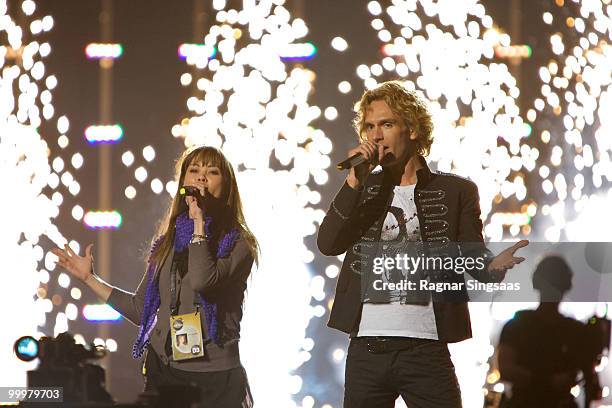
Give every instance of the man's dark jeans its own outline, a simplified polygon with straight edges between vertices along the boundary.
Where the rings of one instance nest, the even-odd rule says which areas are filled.
[[[345,379],[344,408],[394,408],[397,397],[401,396],[409,408],[461,408],[461,399],[459,386],[447,346],[444,342],[423,340],[397,351],[384,351],[374,353],[368,350],[368,340],[364,338],[353,338],[350,343],[346,362]]]

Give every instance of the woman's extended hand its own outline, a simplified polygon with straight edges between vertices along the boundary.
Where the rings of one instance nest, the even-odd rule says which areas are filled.
[[[76,254],[68,245],[64,245],[64,251],[56,247],[50,251],[59,258],[58,265],[65,269],[73,276],[85,282],[93,275],[93,270],[92,265],[93,259],[92,252],[93,244],[89,244],[85,250],[85,254],[84,258]]]

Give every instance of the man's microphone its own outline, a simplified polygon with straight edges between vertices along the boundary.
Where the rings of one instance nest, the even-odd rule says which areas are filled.
[[[337,166],[336,166],[338,170],[345,170],[350,169],[357,166],[367,162],[367,160],[361,153],[357,153],[345,160],[337,164]]]

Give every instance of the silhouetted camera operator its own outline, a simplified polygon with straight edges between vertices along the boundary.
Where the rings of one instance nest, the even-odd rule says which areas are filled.
[[[559,305],[563,297],[572,287],[572,270],[561,256],[546,256],[537,266],[532,278],[533,286],[540,294],[540,306],[535,310],[525,310],[517,312],[516,316],[505,325],[500,336],[498,351],[498,359],[501,379],[512,383],[512,391],[510,399],[506,407],[521,408],[573,408],[577,407],[574,397],[569,390],[578,383],[578,373],[582,373],[588,400],[601,400],[601,390],[595,368],[598,352],[595,339],[589,333],[587,326],[580,322],[559,313]]]

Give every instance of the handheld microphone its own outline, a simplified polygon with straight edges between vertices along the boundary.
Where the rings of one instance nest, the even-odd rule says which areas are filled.
[[[182,196],[186,197],[187,196],[192,196],[196,198],[199,207],[203,209],[206,204],[208,204],[208,199],[209,195],[206,188],[203,196],[200,191],[197,187],[189,186],[183,186],[179,188],[178,193]]]
[[[188,196],[192,196],[196,198],[198,206],[203,210],[206,210],[207,213],[221,213],[226,210],[225,206],[222,201],[209,193],[207,188],[204,189],[204,195],[202,195],[197,187],[189,186],[181,186],[178,191],[179,195],[184,197]]]
[[[197,198],[204,198],[197,187],[189,186],[184,186],[179,189],[179,194],[185,196],[193,196]]]
[[[338,170],[346,170],[355,167],[364,163],[368,161],[367,160],[361,153],[357,153],[345,160],[337,164],[337,166],[336,166]]]

